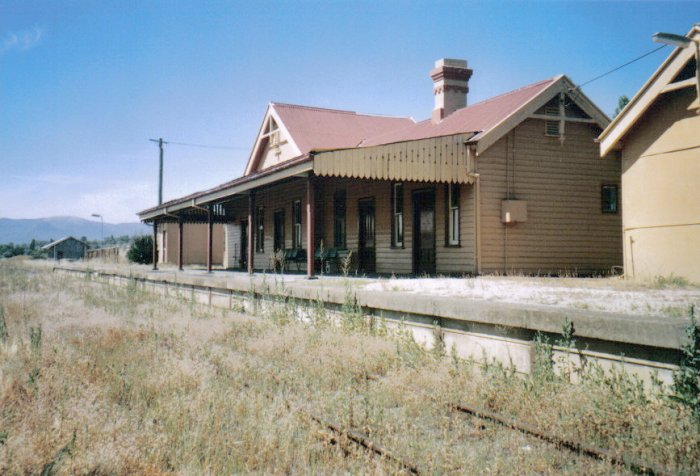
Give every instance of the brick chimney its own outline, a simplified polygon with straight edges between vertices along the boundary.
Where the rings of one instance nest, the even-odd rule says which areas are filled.
[[[432,122],[437,123],[455,111],[467,105],[468,81],[472,75],[473,71],[467,68],[467,61],[456,59],[445,59],[436,60],[435,67],[430,73],[434,83],[435,107],[432,114]]]

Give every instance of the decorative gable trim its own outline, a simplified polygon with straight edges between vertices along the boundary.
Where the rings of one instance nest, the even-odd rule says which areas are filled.
[[[560,94],[567,94],[591,119],[603,129],[611,122],[606,114],[578,89],[569,78],[564,75],[559,75],[554,82],[532,98],[526,103],[506,117],[499,123],[487,131],[474,136],[469,142],[477,144],[476,153],[481,154],[519,124],[529,117],[535,115],[537,111],[548,103],[551,99]]]
[[[294,156],[300,156],[301,152],[294,139],[276,111],[274,103],[270,103],[268,107],[258,132],[252,151],[245,169],[244,176],[249,175],[257,171],[262,155],[269,141],[270,134],[266,131],[271,118],[275,123],[285,139],[293,149],[295,153]]]
[[[630,101],[622,111],[599,136],[600,146],[600,155],[605,156],[612,150],[619,148],[621,140],[645,113],[660,94],[690,85],[690,81],[686,82],[680,82],[671,86],[673,80],[689,61],[693,59],[696,53],[695,48],[675,48],[672,52]],[[693,37],[696,41],[700,41],[700,28],[696,26],[686,36]]]

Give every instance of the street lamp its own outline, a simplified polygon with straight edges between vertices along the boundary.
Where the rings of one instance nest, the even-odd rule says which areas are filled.
[[[101,227],[102,243],[101,243],[103,248],[104,246],[104,221],[102,215],[93,213],[91,216],[96,218],[100,218],[101,222]]]
[[[652,36],[653,41],[662,44],[679,47],[680,48],[687,48],[695,44],[696,75],[696,85],[698,97],[698,101],[700,101],[700,42],[698,39],[690,38],[686,36],[676,34],[659,32]],[[698,109],[698,113],[700,113],[700,109]]]

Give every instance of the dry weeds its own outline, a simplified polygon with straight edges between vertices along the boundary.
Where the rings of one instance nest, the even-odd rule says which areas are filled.
[[[42,271],[30,272],[16,261],[0,261],[0,297],[9,336],[0,343],[0,474],[66,474],[397,473],[400,468],[336,438],[291,408],[302,407],[370,437],[431,474],[624,473],[625,469],[572,454],[526,436],[477,419],[447,412],[448,402],[469,402],[525,420],[548,432],[634,455],[648,462],[689,474],[699,472],[700,436],[697,422],[681,407],[662,398],[650,398],[628,375],[597,375],[594,368],[577,386],[555,377],[524,379],[497,365],[482,366],[422,350],[407,334],[387,336],[382,328],[329,325],[320,309],[312,315],[317,326],[297,322],[292,304],[281,303],[259,318],[192,304],[187,296],[177,299],[145,294],[134,285],[117,287]]]

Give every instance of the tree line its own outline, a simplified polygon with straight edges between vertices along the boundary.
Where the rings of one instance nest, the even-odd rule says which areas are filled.
[[[40,240],[32,239],[30,243],[24,243],[16,244],[12,242],[0,244],[0,258],[10,258],[16,256],[28,256],[35,259],[44,258],[47,256],[45,251],[40,248],[56,240],[52,238],[48,240]],[[131,243],[134,238],[128,235],[123,235],[116,237],[111,235],[103,240],[88,240],[86,236],[82,236],[80,240],[87,244],[90,249],[123,245],[127,245]]]

